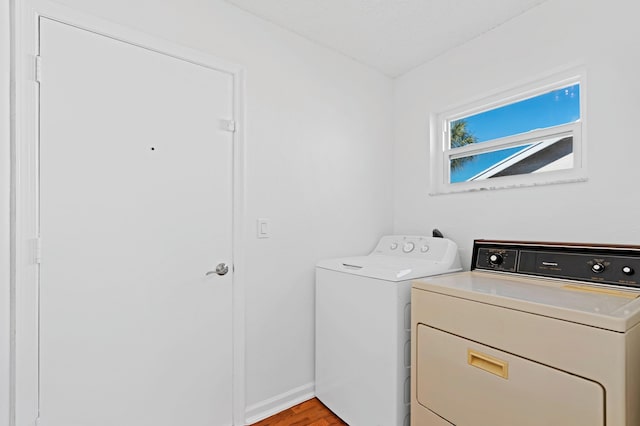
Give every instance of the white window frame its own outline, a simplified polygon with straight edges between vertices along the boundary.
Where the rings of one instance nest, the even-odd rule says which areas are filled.
[[[484,190],[586,181],[586,141],[585,134],[586,112],[586,73],[584,69],[575,69],[492,95],[431,115],[430,125],[431,131],[431,190],[430,195],[434,195],[479,190]],[[580,84],[580,119],[574,122],[519,134],[456,148],[449,148],[449,122],[531,98],[574,84]],[[488,179],[450,183],[450,160],[532,143],[561,136],[573,136],[573,167],[569,169],[498,177]]]

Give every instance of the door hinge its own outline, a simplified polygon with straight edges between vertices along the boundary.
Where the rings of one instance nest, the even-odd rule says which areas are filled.
[[[38,83],[42,82],[41,81],[42,75],[42,63],[41,56],[36,54],[35,59],[35,81]]]
[[[236,130],[236,122],[233,120],[221,120],[222,124],[223,130],[231,132],[235,132]]]
[[[41,238],[35,238],[33,242],[34,263],[36,264],[40,264],[42,259],[42,245]]]

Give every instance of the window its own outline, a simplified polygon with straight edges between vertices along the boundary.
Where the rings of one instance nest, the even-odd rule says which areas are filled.
[[[584,122],[584,73],[545,81],[440,114],[431,121],[435,131],[432,135],[432,180],[434,193],[441,193],[522,186],[585,180],[582,129]]]

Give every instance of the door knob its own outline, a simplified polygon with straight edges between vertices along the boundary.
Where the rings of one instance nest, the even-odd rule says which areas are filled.
[[[215,271],[209,271],[204,275],[207,276],[214,274],[214,273],[218,275],[222,276],[228,273],[229,269],[228,265],[226,263],[222,262],[217,265]]]

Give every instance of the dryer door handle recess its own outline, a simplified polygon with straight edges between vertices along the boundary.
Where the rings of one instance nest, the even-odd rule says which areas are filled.
[[[508,380],[508,362],[490,356],[470,349],[468,349],[467,356],[469,365],[483,370]]]

